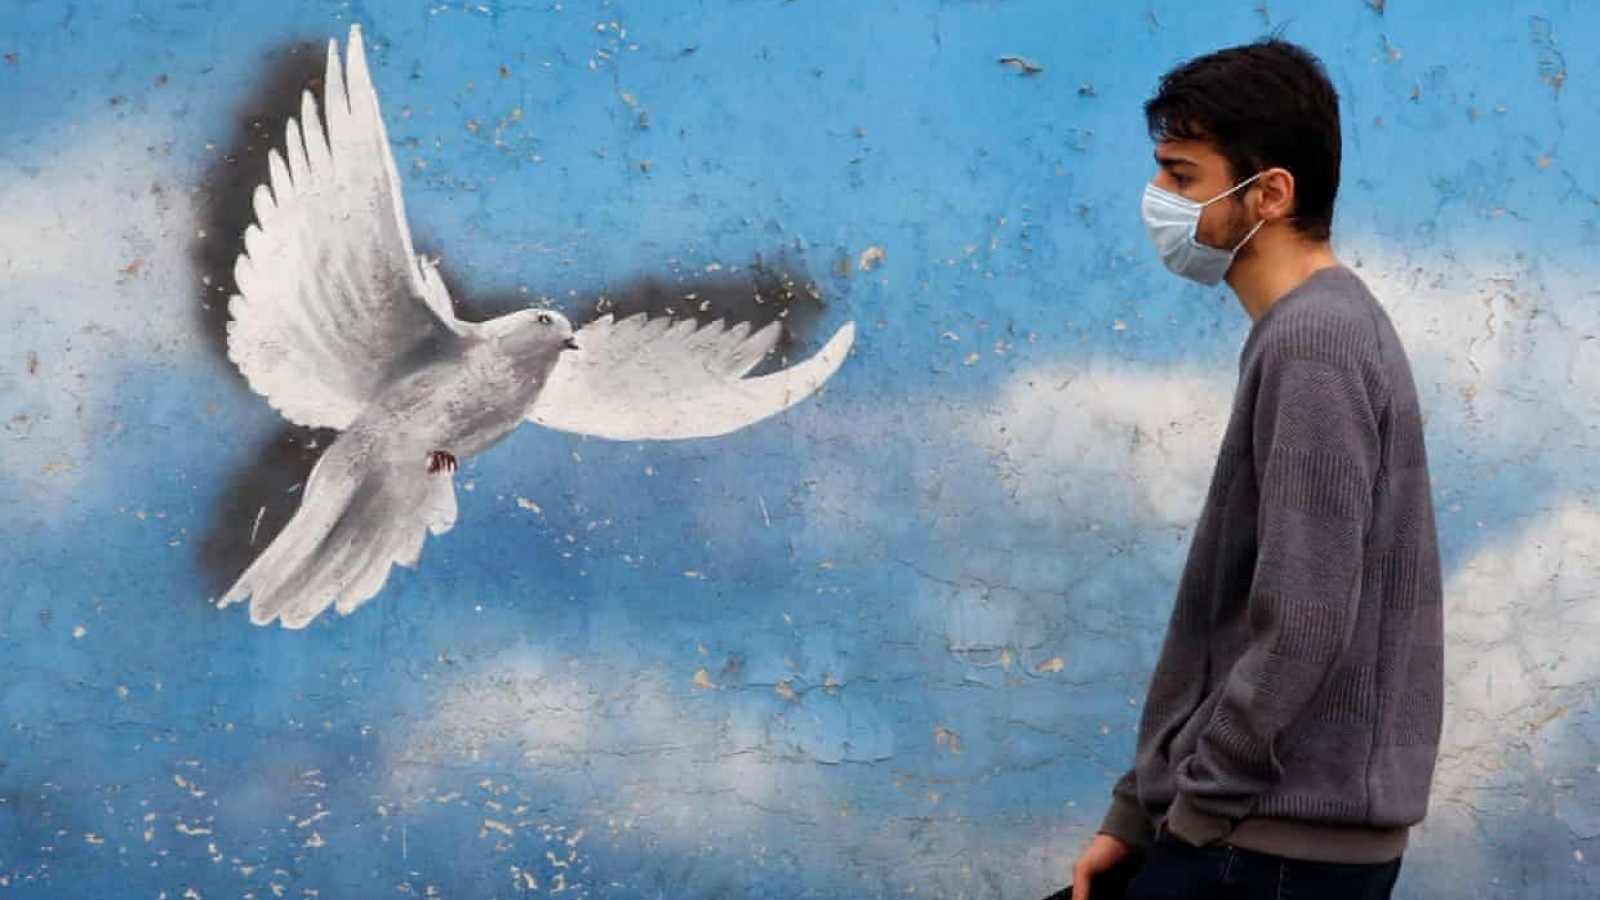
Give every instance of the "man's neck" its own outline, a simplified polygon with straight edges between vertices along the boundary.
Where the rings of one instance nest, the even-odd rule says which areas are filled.
[[[1319,270],[1341,265],[1327,241],[1307,241],[1291,233],[1267,234],[1276,229],[1264,229],[1251,244],[1254,252],[1237,260],[1227,275],[1227,282],[1253,321],[1258,320],[1282,297]]]

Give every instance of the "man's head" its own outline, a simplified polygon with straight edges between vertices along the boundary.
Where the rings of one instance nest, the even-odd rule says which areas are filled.
[[[1200,56],[1169,72],[1144,108],[1160,169],[1153,184],[1200,203],[1211,200],[1255,174],[1259,179],[1207,210],[1196,236],[1201,243],[1216,247],[1235,247],[1257,224],[1283,220],[1302,239],[1321,242],[1329,238],[1339,180],[1341,141],[1338,96],[1320,62],[1306,50],[1276,38]]]

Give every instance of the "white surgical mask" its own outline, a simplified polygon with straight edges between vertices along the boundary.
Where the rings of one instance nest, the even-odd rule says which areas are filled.
[[[1211,247],[1197,242],[1197,229],[1204,209],[1254,182],[1263,173],[1257,173],[1206,202],[1197,202],[1161,188],[1152,183],[1146,186],[1142,206],[1142,213],[1147,230],[1166,267],[1175,274],[1209,286],[1214,286],[1222,281],[1237,254],[1266,222],[1260,222],[1232,249]]]

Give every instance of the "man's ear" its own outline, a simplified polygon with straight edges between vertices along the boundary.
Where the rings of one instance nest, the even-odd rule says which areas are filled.
[[[1265,171],[1257,181],[1259,198],[1257,212],[1264,221],[1272,221],[1289,218],[1293,215],[1295,208],[1296,187],[1294,177],[1287,169],[1274,167]]]

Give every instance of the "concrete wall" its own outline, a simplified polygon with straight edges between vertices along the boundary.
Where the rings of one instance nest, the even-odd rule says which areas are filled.
[[[1600,508],[1596,499],[1600,305],[1597,283],[1600,10],[1577,0],[1340,0],[1122,3],[703,0],[699,2],[6,2],[0,22],[0,468],[0,891],[27,897],[1037,897],[1060,885],[1122,768],[1221,427],[1248,318],[1228,295],[1179,285],[1156,265],[1136,215],[1150,151],[1137,106],[1176,60],[1278,29],[1324,56],[1345,99],[1346,169],[1335,244],[1383,299],[1407,341],[1425,401],[1447,574],[1451,704],[1433,811],[1409,853],[1399,897],[1593,897],[1600,888]],[[328,434],[289,427],[224,356],[223,315],[250,194],[302,86],[318,89],[324,44],[361,22],[418,246],[441,263],[464,315],[544,301],[583,319],[603,295],[655,309],[702,291],[730,309],[771,278],[791,286],[795,360],[848,320],[861,329],[855,351],[825,389],[790,411],[721,438],[669,443],[589,441],[529,425],[455,473],[460,520],[353,616],[324,615],[304,631],[251,627],[244,612],[210,605],[286,519]]]

